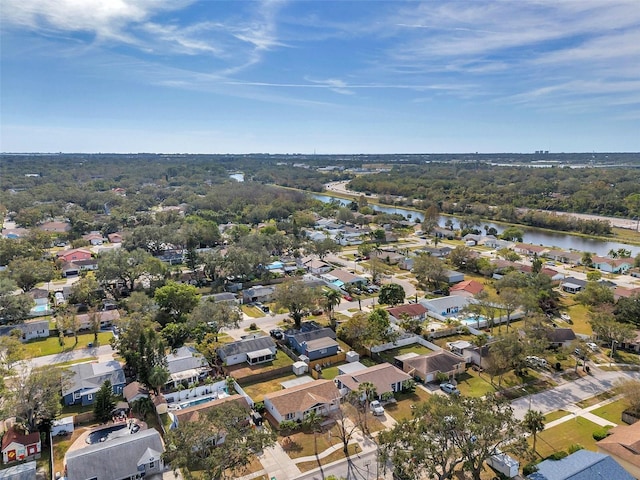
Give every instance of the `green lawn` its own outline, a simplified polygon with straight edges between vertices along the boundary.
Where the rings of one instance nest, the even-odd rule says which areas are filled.
[[[555,452],[564,450],[565,452],[572,444],[578,444],[589,450],[595,450],[595,441],[592,436],[593,432],[601,428],[596,424],[581,417],[577,417],[574,419],[568,420],[556,426],[539,433],[537,436],[537,444],[536,449],[540,457],[544,458]],[[530,436],[528,444],[532,445],[532,439]]]
[[[382,352],[380,352],[380,356],[387,362],[393,364],[394,362],[394,357],[408,353],[412,352],[421,355],[426,354],[433,353],[433,351],[417,343],[389,350]]]
[[[479,372],[468,369],[465,373],[458,375],[456,379],[458,383],[457,386],[462,395],[469,397],[481,397],[491,392],[495,392],[495,388],[491,384],[488,377],[485,373],[481,376]]]
[[[78,349],[85,348],[94,341],[94,335],[92,333],[78,335],[78,342],[76,345],[74,336],[65,337],[65,347],[60,346],[58,337],[49,337],[45,339],[40,339],[29,341],[24,344],[27,356],[31,358],[54,354],[63,353]],[[108,345],[110,340],[113,336],[112,332],[99,332],[98,337],[99,345]]]
[[[419,387],[417,387],[413,393],[402,393],[396,394],[396,403],[389,403],[384,406],[385,410],[389,414],[397,421],[411,417],[413,411],[412,406],[425,402],[429,399],[430,394]]]
[[[265,313],[260,309],[254,306],[245,305],[241,305],[241,309],[243,313],[252,318],[260,318],[265,316]]]
[[[594,410],[590,413],[592,413],[609,421],[616,424],[622,424],[622,413],[628,406],[624,400],[618,400]]]
[[[317,468],[321,465],[326,465],[341,459],[345,458],[344,454],[341,448],[340,449],[317,461],[301,462],[296,464],[300,471],[305,472]],[[352,456],[359,451],[358,444],[353,444],[348,446],[349,455]]]
[[[261,381],[248,384],[245,385],[239,382],[244,391],[255,401],[262,401],[265,394],[282,390],[281,384],[279,383],[297,378],[297,376],[292,373],[291,375],[280,377],[267,381]]]
[[[325,379],[334,379],[339,373],[338,371],[338,367],[345,364],[347,362],[341,362],[341,363],[325,368],[322,369],[322,378]]]
[[[545,424],[547,424],[555,420],[557,420],[566,416],[569,415],[569,412],[562,410],[558,410],[549,413],[545,415]]]

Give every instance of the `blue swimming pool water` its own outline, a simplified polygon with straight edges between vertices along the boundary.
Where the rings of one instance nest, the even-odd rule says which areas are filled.
[[[44,313],[48,312],[49,308],[48,305],[37,305],[31,309],[31,312],[36,313]]]
[[[480,315],[477,320],[476,317],[469,317],[461,319],[460,318],[460,322],[464,325],[469,326],[473,326],[471,327],[477,326],[479,320],[480,324],[486,320],[482,315]]]

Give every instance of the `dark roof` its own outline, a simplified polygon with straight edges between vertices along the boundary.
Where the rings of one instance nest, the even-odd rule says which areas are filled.
[[[291,339],[294,339],[300,344],[304,342],[307,342],[321,338],[327,337],[332,339],[336,339],[336,334],[332,329],[328,328],[321,328],[321,329],[304,332],[300,332],[289,335]]]
[[[553,343],[563,343],[567,341],[571,341],[576,339],[576,336],[572,329],[568,328],[557,328],[548,331],[547,336],[548,340]]]
[[[276,345],[272,337],[264,336],[260,337],[243,340],[238,341],[221,346],[218,350],[222,355],[226,357],[244,353],[247,353],[268,348],[275,348]]]
[[[570,284],[582,287],[586,286],[588,282],[585,280],[578,279],[574,277],[567,277],[562,280],[561,284]]]
[[[526,477],[531,480],[592,480],[596,479],[617,480],[632,480],[635,478],[627,472],[611,457],[607,455],[586,450],[580,450],[560,460],[545,460],[537,465],[538,471]]]

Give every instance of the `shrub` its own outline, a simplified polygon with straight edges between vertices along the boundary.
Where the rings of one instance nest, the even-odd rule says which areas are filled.
[[[596,430],[592,433],[592,437],[597,441],[599,441],[607,437],[608,435],[608,429],[604,428],[601,428]]]
[[[555,369],[558,371],[562,370],[562,367],[560,362],[557,362],[555,365]]]
[[[249,329],[253,331],[253,330],[257,330],[258,328],[255,322],[254,322],[250,324]]]
[[[571,454],[575,453],[577,451],[584,449],[584,448],[582,445],[578,444],[571,444],[568,449],[568,453]]]
[[[546,459],[551,460],[560,460],[568,456],[568,455],[566,451],[559,451],[557,452],[556,452],[547,457]]]
[[[523,467],[523,474],[526,476],[530,475],[538,471],[538,466],[534,463],[529,463]]]

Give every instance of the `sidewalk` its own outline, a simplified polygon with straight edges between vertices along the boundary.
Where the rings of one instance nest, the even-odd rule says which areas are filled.
[[[618,396],[605,400],[590,406],[583,409],[574,404],[568,405],[565,410],[569,412],[569,414],[546,424],[544,429],[552,428],[558,425],[578,417],[582,417],[603,427],[608,426],[618,426],[616,424],[596,415],[592,413],[592,411],[621,399],[623,395],[618,395]]]

